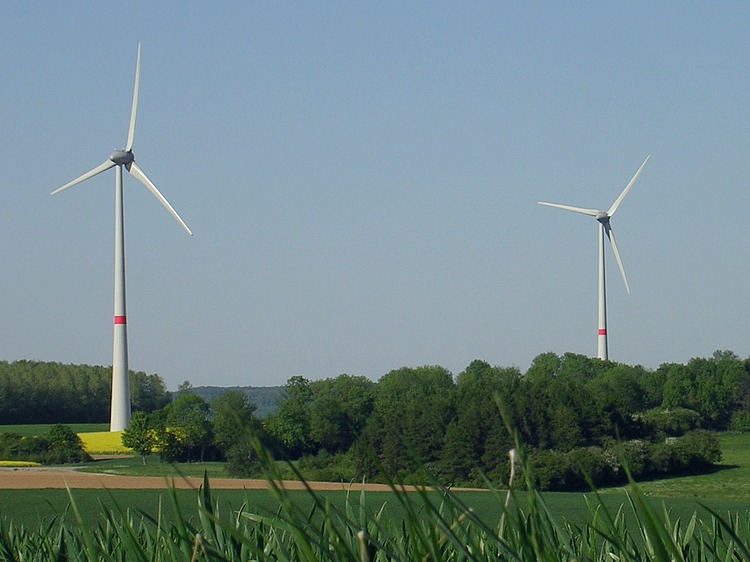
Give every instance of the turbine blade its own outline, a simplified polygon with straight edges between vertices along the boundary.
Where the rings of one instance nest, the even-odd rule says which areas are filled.
[[[615,212],[616,212],[622,201],[633,186],[639,177],[642,171],[649,160],[651,155],[648,155],[638,170],[617,199],[613,204],[607,213],[609,217],[613,216]]]
[[[577,207],[564,205],[545,202],[539,201],[538,204],[542,205],[561,209],[587,215],[596,217],[599,213],[599,211],[592,209],[588,209]]]
[[[192,237],[193,234],[186,224],[166,199],[159,191],[134,160],[127,168],[129,172],[146,186],[152,193]]]
[[[93,177],[117,165],[112,161],[108,159],[108,160],[91,170],[87,172],[70,182],[52,192],[51,195],[54,195],[63,191],[75,185]]]
[[[608,220],[603,226],[610,242],[616,260],[622,276],[625,285],[626,291],[630,294],[629,286],[624,269],[620,255],[616,243],[614,233]]]
[[[141,59],[141,42],[138,46],[136,68],[135,82],[133,98],[127,143],[124,151],[128,151],[132,150],[134,139],[136,119],[139,90],[139,83]]]

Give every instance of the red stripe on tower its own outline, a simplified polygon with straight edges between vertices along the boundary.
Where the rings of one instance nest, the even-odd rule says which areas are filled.
[[[607,334],[607,330],[606,328],[604,329],[599,329],[598,331],[598,335],[601,336],[606,336]]]
[[[126,320],[126,316],[122,315],[116,315],[114,318],[114,324],[117,325],[121,324],[123,325],[127,323]]]

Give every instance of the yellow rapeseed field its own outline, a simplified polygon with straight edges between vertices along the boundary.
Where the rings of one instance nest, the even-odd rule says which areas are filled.
[[[122,445],[122,432],[93,432],[89,433],[82,433],[78,434],[82,441],[85,449],[90,455],[103,454],[110,454],[133,453],[132,450]]]
[[[0,467],[10,468],[27,467],[36,467],[41,466],[38,462],[24,461],[20,461],[0,460]]]

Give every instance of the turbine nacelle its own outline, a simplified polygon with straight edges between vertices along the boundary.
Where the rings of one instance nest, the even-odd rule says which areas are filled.
[[[604,233],[608,239],[610,243],[627,291],[630,294],[629,285],[625,273],[615,239],[614,233],[611,226],[610,221],[622,202],[637,180],[651,156],[648,156],[641,165],[630,181],[620,194],[608,211],[603,211],[599,210],[545,202],[537,202],[542,205],[582,214],[593,217],[600,223]]]
[[[124,165],[126,166],[130,164],[134,161],[134,156],[131,150],[115,150],[108,158],[117,165]]]
[[[139,43],[137,57],[135,82],[127,142],[125,148],[113,151],[106,161],[52,192],[52,196],[117,166],[123,167],[152,193],[178,222],[188,234],[193,235],[185,223],[136,162],[132,149],[134,142],[135,128],[139,87],[141,48]]]

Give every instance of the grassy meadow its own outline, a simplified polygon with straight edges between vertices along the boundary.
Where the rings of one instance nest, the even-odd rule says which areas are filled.
[[[153,476],[169,478],[190,477],[203,477],[204,473],[208,474],[209,478],[231,478],[222,462],[201,462],[178,464],[161,463],[157,455],[149,456],[145,465],[141,457],[136,455],[118,455],[81,466],[79,470],[83,472],[100,472],[125,476]]]
[[[663,504],[676,516],[688,519],[696,509],[705,514],[699,502],[721,513],[750,510],[750,434],[722,434],[721,439],[723,458],[720,468],[713,473],[640,483],[640,487],[650,504],[660,509]],[[47,521],[65,511],[70,502],[67,490],[0,490],[0,518],[31,526]],[[162,476],[166,478],[208,475],[209,479],[228,477],[222,463],[194,463],[175,466],[159,462],[154,456],[144,465],[140,457],[123,455],[84,465],[78,470],[136,476]],[[86,517],[95,520],[106,505],[109,509],[132,508],[156,516],[161,504],[165,516],[169,517],[168,491],[140,490],[73,490],[72,495]],[[543,497],[551,513],[574,523],[580,523],[591,517],[585,498],[592,499],[592,494],[548,492]],[[227,509],[236,509],[243,505],[273,513],[277,505],[272,495],[266,491],[214,490],[213,494],[219,504]],[[490,524],[496,524],[501,514],[501,505],[504,495],[487,492],[460,492],[457,496],[475,511],[480,518]],[[369,505],[378,507],[384,504],[398,517],[402,515],[402,509],[391,493],[373,493],[367,493]],[[611,488],[598,491],[602,501],[609,509],[615,510],[626,501],[625,488]],[[180,507],[189,513],[195,504],[198,491],[175,491]],[[321,494],[334,504],[343,505],[347,495],[343,492],[328,492]],[[310,501],[303,492],[293,493],[302,503]],[[518,501],[524,502],[522,492]]]
[[[724,459],[719,469],[710,474],[642,482],[640,488],[650,505],[661,511],[663,505],[675,516],[688,520],[696,509],[701,517],[709,515],[699,504],[703,504],[720,513],[750,511],[750,434],[724,434],[720,436]],[[86,521],[95,525],[104,509],[116,511],[130,509],[156,516],[160,513],[168,519],[176,515],[169,490],[74,490],[70,493]],[[66,490],[0,490],[0,519],[32,527],[68,511],[72,498]],[[136,476],[162,476],[166,478],[185,476],[202,476],[205,472],[209,478],[224,478],[228,476],[222,463],[194,463],[176,466],[161,463],[154,456],[144,465],[140,457],[123,455],[84,465],[78,470]],[[215,490],[211,493],[222,509],[235,510],[242,506],[268,514],[274,514],[279,505],[272,493],[266,491],[228,490]],[[549,492],[542,495],[551,514],[577,524],[587,521],[591,515],[586,499],[593,500],[593,494]],[[472,508],[479,518],[491,525],[496,525],[502,513],[504,494],[488,492],[461,492],[456,494],[461,501]],[[366,494],[369,509],[379,509],[383,504],[394,518],[404,517],[404,509],[393,493],[371,493]],[[604,506],[613,511],[627,502],[624,488],[611,488],[598,491]],[[185,513],[194,513],[198,491],[174,491],[177,507]],[[86,433],[102,438],[101,425],[83,427],[75,426],[74,430],[80,432],[85,443],[94,443]],[[325,492],[320,494],[334,505],[343,506],[347,500],[346,492]],[[48,429],[37,426],[20,426],[26,435],[45,433]],[[290,492],[301,505],[312,504],[312,499],[302,492]],[[525,496],[521,491],[518,501],[523,504]],[[7,430],[8,426],[0,426],[0,431]]]
[[[69,511],[71,496],[79,508],[87,524],[94,525],[100,522],[103,507],[116,512],[127,509],[157,517],[161,509],[162,517],[168,521],[176,515],[169,496],[174,493],[182,513],[193,515],[200,490],[88,490],[84,489],[72,490],[69,495],[67,490],[52,489],[48,490],[0,490],[0,519],[33,528],[66,512],[68,521],[74,522],[73,513]],[[247,509],[267,515],[275,515],[279,503],[270,491],[226,490],[212,490],[211,493],[224,513],[238,510],[244,505]],[[585,498],[595,501],[591,494],[553,492],[542,495],[551,515],[575,524],[581,524],[590,519],[591,514]],[[491,526],[496,526],[501,516],[504,494],[498,495],[486,492],[457,492],[456,497],[472,508],[476,516]],[[660,512],[665,504],[674,517],[687,521],[697,509],[699,517],[706,517],[709,513],[693,499],[675,498],[648,498],[649,505]],[[384,506],[391,518],[400,519],[406,514],[392,492],[367,492],[367,504],[373,512]],[[721,500],[708,500],[702,503],[720,513],[750,510],[750,503]],[[613,512],[627,502],[624,492],[601,495],[603,505]],[[333,505],[342,508],[353,495],[343,491],[318,493]],[[309,509],[314,502],[306,492],[289,492],[303,510]],[[522,491],[519,496],[520,507],[525,507],[525,497]]]
[[[641,483],[641,488],[644,493],[651,496],[702,500],[706,499],[734,501],[747,503],[750,509],[750,433],[727,433],[719,435],[723,456],[719,470],[709,474],[687,476]]]
[[[724,433],[719,436],[723,455],[722,461],[717,470],[709,474],[684,476],[661,480],[646,481],[638,483],[644,494],[649,497],[683,499],[689,502],[709,500],[737,502],[750,508],[750,433]],[[183,476],[201,477],[205,472],[212,478],[229,478],[223,463],[196,463],[173,465],[161,463],[156,456],[149,457],[145,466],[140,457],[127,457],[123,456],[105,460],[84,466],[80,469],[89,472],[105,472],[116,474],[134,476],[156,476],[175,477]],[[611,488],[599,490],[603,495],[622,494],[623,488]],[[554,498],[559,494],[550,492],[544,496]],[[558,493],[563,496],[571,495],[567,493]],[[89,450],[93,454],[97,454],[94,450]],[[85,443],[87,438],[82,434]],[[574,492],[574,496],[582,495]]]

